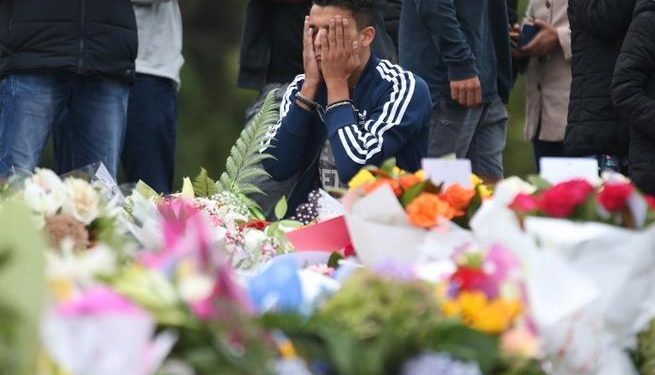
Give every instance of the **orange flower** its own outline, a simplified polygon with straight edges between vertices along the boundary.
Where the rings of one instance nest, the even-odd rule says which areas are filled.
[[[407,175],[400,176],[398,181],[403,190],[406,190],[417,184],[421,182],[421,179],[417,176],[413,174],[405,174]]]
[[[374,181],[363,186],[363,190],[366,195],[374,191],[381,186],[385,185],[389,185],[393,191],[396,196],[401,196],[402,192],[400,185],[398,181],[387,178],[379,178]]]
[[[455,211],[448,203],[440,199],[438,195],[430,193],[421,193],[418,197],[413,200],[406,208],[408,215],[408,220],[413,224],[425,228],[431,228],[437,225],[440,219],[443,218],[450,220],[454,217]]]
[[[452,208],[456,211],[455,217],[463,216],[465,213],[472,199],[475,195],[475,191],[471,189],[465,188],[458,184],[453,184],[447,188],[445,192],[440,195],[441,199],[449,203]]]

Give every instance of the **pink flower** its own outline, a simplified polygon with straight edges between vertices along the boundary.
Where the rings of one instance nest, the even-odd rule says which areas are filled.
[[[611,212],[617,212],[623,210],[626,206],[630,197],[634,191],[634,187],[629,183],[609,183],[604,185],[597,198],[602,207]]]
[[[112,290],[104,287],[98,287],[86,291],[82,296],[71,302],[61,305],[57,308],[57,312],[63,316],[70,317],[89,315],[116,314],[137,315],[145,313],[140,308],[127,299],[121,296]]]
[[[586,180],[577,179],[558,184],[550,188],[542,193],[539,202],[539,209],[549,216],[557,218],[566,218],[571,216],[577,207],[585,202],[594,189],[592,185]]]
[[[537,197],[532,195],[523,193],[520,193],[514,198],[513,202],[509,205],[510,209],[511,209],[520,213],[528,213],[537,210],[539,203]]]

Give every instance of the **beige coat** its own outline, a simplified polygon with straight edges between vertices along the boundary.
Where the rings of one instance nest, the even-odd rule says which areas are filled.
[[[524,135],[527,141],[537,139],[545,141],[563,141],[567,120],[571,79],[571,34],[567,12],[568,0],[530,0],[527,12],[527,18],[540,19],[553,25],[557,30],[560,47],[550,55],[543,57],[534,57],[530,59],[526,72],[527,80],[526,95],[527,111]]]

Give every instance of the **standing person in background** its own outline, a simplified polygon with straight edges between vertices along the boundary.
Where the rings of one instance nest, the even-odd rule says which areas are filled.
[[[100,161],[104,163],[112,175],[116,175],[127,119],[127,105],[130,81],[134,78],[134,62],[137,52],[137,35],[135,17],[129,0],[7,0],[0,3],[0,76],[4,76],[0,85],[0,177],[9,175],[14,167],[29,170],[36,168],[49,135],[66,110],[70,119],[66,129],[70,134],[65,148],[70,151],[71,169]]]
[[[250,0],[247,5],[241,39],[240,66],[237,84],[240,88],[256,90],[261,94],[254,104],[246,111],[246,121],[252,119],[261,106],[266,95],[274,89],[285,87],[292,81],[295,76],[303,71],[302,56],[302,39],[304,18],[309,12],[311,5],[311,0]]]
[[[473,171],[488,182],[495,182],[503,177],[502,154],[505,145],[507,114],[504,104],[508,101],[513,78],[510,47],[508,10],[506,0],[480,0],[473,7],[468,0],[404,0],[400,29],[400,64],[427,80],[435,106],[431,128],[429,156],[438,157],[454,153],[460,158],[470,158]]]
[[[132,0],[136,16],[139,36],[139,51],[136,63],[136,80],[130,91],[128,110],[128,125],[121,159],[127,181],[134,182],[142,180],[159,193],[171,193],[174,175],[177,112],[177,95],[180,85],[180,70],[184,62],[182,54],[182,18],[177,0]]]
[[[397,52],[399,49],[399,30],[401,13],[402,5],[403,0],[386,0],[383,12],[384,18],[385,27],[388,34],[392,40]]]
[[[571,46],[572,52],[572,79],[567,127],[564,142],[564,152],[570,156],[584,157],[591,156],[598,158],[601,170],[610,169],[624,171],[625,159],[628,150],[629,136],[629,125],[620,118],[611,101],[611,82],[617,58],[632,17],[635,0],[570,0],[568,9],[572,38]]]
[[[571,34],[567,12],[568,4],[567,0],[531,0],[528,6],[526,18],[533,21],[534,25],[539,31],[531,42],[520,48],[513,49],[513,56],[520,58],[524,56],[529,57],[526,75],[527,80],[526,95],[527,111],[524,134],[525,139],[533,143],[535,161],[538,171],[540,157],[558,157],[563,155],[563,142],[567,121],[571,80]]]
[[[642,191],[649,194],[655,194],[655,45],[655,0],[637,0],[633,19],[626,36],[615,69],[612,96],[616,106],[631,127],[629,154],[629,170],[631,178]]]

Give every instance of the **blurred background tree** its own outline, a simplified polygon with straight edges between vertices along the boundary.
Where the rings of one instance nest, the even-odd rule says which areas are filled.
[[[238,68],[240,35],[246,0],[180,0],[184,21],[184,53],[186,62],[182,72],[182,85],[180,95],[175,187],[179,189],[183,176],[196,176],[201,166],[206,168],[212,177],[217,178],[222,171],[229,151],[244,125],[244,109],[256,98],[256,92],[236,88],[236,79]],[[504,163],[506,174],[524,176],[535,171],[531,145],[521,139],[524,117],[524,83],[522,77],[516,83],[508,109],[510,113],[510,123]],[[52,168],[52,150],[45,153],[44,164]],[[525,9],[527,0],[521,0],[521,9]]]

